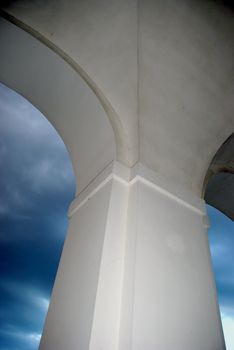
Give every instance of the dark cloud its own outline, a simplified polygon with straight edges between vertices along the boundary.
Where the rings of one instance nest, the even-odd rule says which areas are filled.
[[[30,350],[37,349],[47,309],[51,291],[62,249],[67,226],[67,208],[74,196],[75,190],[75,184],[73,172],[69,156],[61,139],[54,129],[38,110],[16,93],[0,84],[0,264],[1,268],[0,291],[0,350],[7,350]]]

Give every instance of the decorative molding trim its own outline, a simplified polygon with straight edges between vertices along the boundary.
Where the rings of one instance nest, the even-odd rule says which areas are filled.
[[[131,170],[131,183],[135,182],[138,180],[154,188],[158,191],[164,194],[182,204],[201,215],[206,215],[205,203],[204,200],[198,197],[190,191],[190,190],[179,184],[175,184],[164,177],[160,174],[147,167],[141,163],[137,163]]]
[[[68,217],[70,217],[83,205],[104,186],[111,180],[115,180],[126,186],[130,186],[138,181],[151,187],[190,209],[203,216],[207,217],[204,200],[196,196],[192,192],[180,185],[171,182],[160,174],[150,169],[141,163],[137,163],[134,167],[130,168],[116,161],[113,161],[104,168],[104,170],[95,177],[90,183],[72,202],[68,211]],[[204,225],[208,228],[208,220],[204,221]]]
[[[114,179],[122,183],[123,185],[128,186],[130,178],[130,168],[127,167],[119,162],[113,161],[105,167],[103,171],[96,176],[86,187],[82,192],[77,195],[73,201],[72,201],[68,210],[68,216],[69,218],[82,206],[93,196],[103,187],[110,181]]]

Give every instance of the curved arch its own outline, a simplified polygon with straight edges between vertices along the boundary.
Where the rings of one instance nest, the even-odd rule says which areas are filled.
[[[128,151],[130,148],[121,121],[118,115],[106,97],[98,86],[90,77],[80,65],[75,61],[66,53],[60,48],[47,38],[34,29],[8,13],[1,9],[0,10],[1,16],[7,20],[28,33],[41,42],[56,53],[76,71],[79,75],[88,85],[97,97],[106,113],[113,129],[116,142],[116,158],[122,161],[127,164],[129,163],[129,159]]]
[[[234,207],[233,203],[234,187],[234,133],[232,133],[217,151],[212,160],[206,174],[203,185],[203,196],[206,202],[214,207],[218,209],[226,215],[233,220],[234,218]]]
[[[70,153],[78,184],[77,194],[82,191],[95,176],[108,164],[115,158],[115,140],[113,131],[103,107],[97,97],[88,85],[83,76],[82,77],[68,64],[62,58],[49,48],[23,30],[2,18],[0,20],[0,43],[1,47],[0,68],[0,81],[25,97],[43,113],[55,127],[63,139]]]
[[[1,309],[4,314],[4,318],[0,317],[0,345],[6,344],[10,348],[18,347],[37,348],[47,313],[52,290],[68,226],[67,209],[75,194],[75,177],[70,158],[66,148],[60,137],[48,120],[30,103],[19,94],[0,83],[0,167],[1,171],[0,180],[0,247],[1,265],[0,288]],[[14,324],[12,331],[8,328],[10,324]]]

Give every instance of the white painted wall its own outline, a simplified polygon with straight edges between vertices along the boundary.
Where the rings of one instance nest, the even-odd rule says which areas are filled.
[[[144,350],[153,350],[157,349],[168,350],[198,350],[202,349],[211,350],[225,349],[212,270],[206,230],[204,226],[202,213],[199,213],[171,197],[170,193],[164,193],[161,189],[144,182],[140,178],[131,190],[133,212],[130,218],[128,230],[129,241],[126,255],[130,257],[126,260],[124,293],[125,301],[122,311],[122,343],[121,350],[133,349]]]
[[[85,349],[118,349],[123,279],[128,197],[128,183],[122,179],[113,177],[111,164],[73,202],[69,211],[70,219],[69,231],[67,236],[54,287],[44,330],[40,346],[41,350],[56,349],[60,350]]]
[[[105,236],[106,224],[108,217],[111,189],[111,182],[109,182],[89,200],[86,201],[75,213],[70,220],[69,231],[67,235],[58,271],[54,287],[44,330],[40,346],[40,350],[57,350],[88,349],[89,347],[97,289],[99,281],[99,273]]]
[[[93,320],[93,324],[89,350],[106,349],[119,350],[119,337],[120,321],[122,297],[122,288],[124,268],[124,260],[126,233],[126,224],[128,204],[128,186],[117,179],[112,179],[112,189],[105,235],[102,254],[102,260],[99,275],[99,280],[96,298],[96,302]]]
[[[137,109],[137,0],[131,0],[87,0],[43,1],[22,0],[11,2],[7,11],[25,24],[24,28],[35,35],[39,34],[40,39],[65,58],[69,63],[73,62],[75,67],[91,86],[104,105],[116,134],[117,140],[117,158],[129,165],[133,165],[138,159],[138,132]]]
[[[117,159],[127,165],[132,167],[138,160],[177,184],[181,184],[201,196],[204,177],[212,158],[220,146],[234,130],[233,101],[234,84],[233,80],[234,36],[233,10],[227,5],[228,1],[178,0],[67,0],[53,1],[19,0],[6,2],[11,5],[5,7],[9,19],[43,41],[75,67],[93,89],[105,108],[116,136]]]
[[[55,125],[70,152],[77,178],[79,195],[70,208],[71,222],[60,265],[41,345],[41,350],[84,350],[93,349],[149,350],[157,348],[164,350],[224,350],[224,345],[206,233],[203,221],[205,216],[204,205],[200,198],[203,179],[212,157],[233,127],[233,19],[229,10],[216,3],[193,0],[161,1],[75,1],[48,2],[26,1],[12,2],[7,18],[38,38],[41,42],[1,18],[0,25],[0,80],[26,97]],[[112,162],[116,157],[130,167],[140,160],[151,169],[138,165],[131,169]]]
[[[68,235],[63,252],[40,348],[42,350],[58,349],[107,350],[153,350],[157,349],[168,350],[220,350],[225,348],[207,238],[207,219],[203,201],[188,191],[183,193],[172,183],[162,182],[156,173],[139,164],[134,169],[124,168],[121,164],[113,163],[105,169],[73,203],[70,208],[71,222]]]
[[[76,71],[59,56],[43,44],[21,29],[10,23],[2,18],[0,18],[0,44],[1,48],[0,63],[0,81],[21,94],[37,107],[48,119],[55,127],[64,141],[70,154],[76,176],[77,184],[77,193],[81,192],[96,175],[108,164],[115,158],[115,141],[114,134],[107,116],[100,102],[94,93]]]
[[[139,117],[141,142],[140,147],[140,158],[145,164],[165,177],[192,190],[196,194],[200,197],[205,175],[212,158],[220,146],[234,130],[234,78],[233,64],[234,58],[234,30],[233,11],[224,5],[225,1],[183,0],[139,0]]]

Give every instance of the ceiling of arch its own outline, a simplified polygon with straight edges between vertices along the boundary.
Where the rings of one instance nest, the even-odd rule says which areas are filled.
[[[214,157],[208,170],[206,177],[205,199],[207,203],[215,207],[221,211],[234,221],[234,134],[232,134],[224,143],[220,148]]]
[[[0,45],[1,49],[0,62],[0,81],[22,95],[41,111],[45,117],[49,120],[56,129],[62,138],[70,154],[76,176],[77,184],[77,193],[81,192],[89,183],[96,176],[115,158],[115,142],[113,132],[106,114],[99,101],[96,96],[84,81],[63,59],[27,33],[16,26],[0,17]]]
[[[234,220],[234,174],[223,172],[221,172],[216,174],[212,177],[207,185],[205,197],[206,203],[216,208],[222,212],[231,219]]]
[[[5,10],[28,26],[34,29],[63,51],[83,68],[109,102],[119,119],[122,126],[122,138],[128,139],[117,157],[130,167],[138,160],[176,183],[182,184],[197,194],[201,195],[204,178],[210,163],[217,150],[234,129],[233,111],[234,107],[234,44],[234,30],[233,11],[226,1],[182,0],[175,1],[167,0],[105,0],[95,1],[91,0],[81,1],[67,0],[53,1],[11,0]]]

